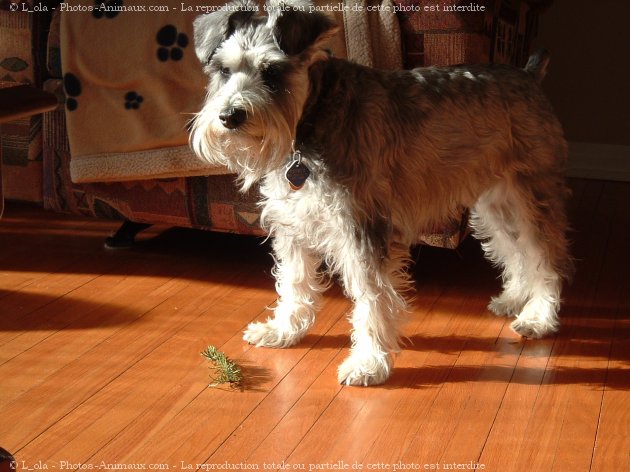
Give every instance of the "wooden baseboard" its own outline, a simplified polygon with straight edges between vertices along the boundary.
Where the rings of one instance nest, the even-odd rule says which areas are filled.
[[[580,142],[569,142],[569,156],[568,177],[585,178],[602,180],[625,181],[630,181],[630,146]]]

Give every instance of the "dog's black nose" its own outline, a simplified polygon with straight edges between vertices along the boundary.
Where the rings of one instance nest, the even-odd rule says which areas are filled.
[[[225,110],[219,114],[219,119],[224,127],[229,129],[233,129],[237,128],[245,122],[247,117],[246,111],[244,109],[234,108],[230,108]]]

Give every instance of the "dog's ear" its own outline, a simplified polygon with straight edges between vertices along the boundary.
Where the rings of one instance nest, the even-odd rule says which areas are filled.
[[[269,13],[268,23],[273,29],[274,36],[280,48],[288,55],[296,55],[304,53],[310,48],[316,48],[334,35],[339,30],[336,24],[328,15],[316,10],[311,2],[307,0],[271,0],[265,5]]]
[[[209,63],[217,48],[239,28],[251,21],[257,13],[259,9],[258,5],[252,0],[236,0],[222,7],[218,10],[198,17],[194,20],[193,24],[195,48],[195,52],[201,63],[205,65]]]

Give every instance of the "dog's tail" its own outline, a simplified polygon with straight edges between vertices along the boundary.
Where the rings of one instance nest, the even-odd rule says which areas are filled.
[[[537,83],[541,83],[547,73],[547,69],[550,61],[550,53],[545,49],[539,49],[530,56],[524,69],[525,71],[533,76]]]

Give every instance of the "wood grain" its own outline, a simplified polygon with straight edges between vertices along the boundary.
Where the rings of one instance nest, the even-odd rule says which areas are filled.
[[[483,259],[477,241],[467,240],[458,251],[423,248],[415,252],[416,293],[404,331],[408,341],[387,384],[369,389],[339,386],[335,370],[348,353],[350,326],[346,318],[351,306],[337,285],[327,293],[315,326],[299,345],[283,350],[253,348],[242,341],[242,331],[249,321],[266,319],[275,296],[268,246],[253,238],[160,228],[142,235],[133,251],[109,252],[102,249],[103,238],[118,226],[115,222],[81,219],[49,213],[27,205],[9,204],[0,225],[0,434],[3,447],[29,466],[39,462],[78,471],[81,464],[159,464],[171,471],[222,469],[230,466],[288,464],[291,470],[320,471],[347,464],[351,470],[393,471],[394,466],[414,466],[422,470],[481,464],[486,471],[605,471],[630,469],[630,329],[628,224],[630,217],[630,184],[574,179],[570,211],[577,268],[575,279],[564,293],[561,333],[540,341],[522,340],[509,330],[509,320],[488,313],[487,299],[500,289],[497,271]],[[209,369],[199,352],[212,343],[243,366],[247,384],[240,390],[208,388]]]

